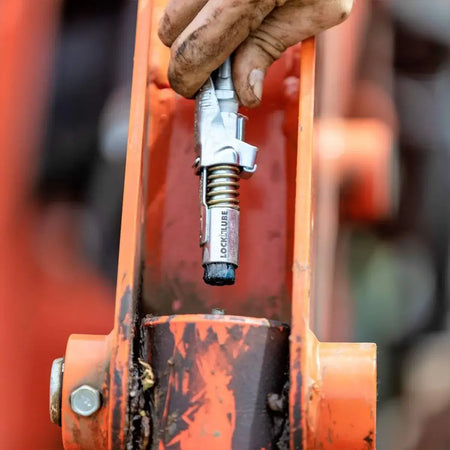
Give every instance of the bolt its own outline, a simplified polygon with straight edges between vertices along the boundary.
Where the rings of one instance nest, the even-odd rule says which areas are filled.
[[[58,358],[53,361],[51,370],[50,383],[50,397],[49,406],[50,418],[51,422],[57,425],[61,426],[61,402],[62,380],[64,369],[64,358]]]
[[[76,389],[71,393],[70,400],[72,410],[79,415],[87,417],[93,414],[100,408],[101,404],[101,398],[100,394],[98,390],[88,385],[82,385]]]

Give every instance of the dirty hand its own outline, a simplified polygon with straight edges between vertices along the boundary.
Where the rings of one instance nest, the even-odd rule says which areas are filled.
[[[182,95],[189,98],[193,96],[207,79],[212,71],[219,67],[230,54],[236,50],[233,66],[233,77],[237,93],[242,104],[250,107],[259,105],[262,95],[262,83],[267,68],[281,55],[284,50],[306,38],[316,34],[341,22],[349,15],[354,0],[170,0],[160,23],[159,36],[163,43],[171,48],[171,56],[169,68],[169,78],[172,88]]]

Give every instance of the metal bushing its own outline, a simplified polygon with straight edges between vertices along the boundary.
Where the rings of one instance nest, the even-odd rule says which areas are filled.
[[[57,425],[61,426],[61,400],[62,384],[62,380],[64,369],[64,358],[61,357],[54,360],[52,364],[50,379],[50,389],[49,408],[50,418],[51,422]]]

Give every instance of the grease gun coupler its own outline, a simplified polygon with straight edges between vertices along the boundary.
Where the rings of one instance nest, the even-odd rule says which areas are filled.
[[[239,226],[239,178],[249,178],[256,170],[255,160],[258,148],[244,142],[244,133],[245,117],[238,113],[239,103],[233,84],[231,72],[231,61],[229,57],[208,79],[196,96],[195,137],[196,160],[194,165],[196,172],[200,177],[200,246],[203,252],[204,281],[208,284],[218,286],[235,284],[235,270],[238,266]]]

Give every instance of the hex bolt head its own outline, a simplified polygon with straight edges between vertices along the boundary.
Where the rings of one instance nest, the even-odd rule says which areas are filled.
[[[76,389],[71,393],[70,400],[71,407],[74,412],[82,416],[87,417],[93,414],[100,408],[101,404],[101,397],[100,392],[96,389],[88,385],[82,385]]]

